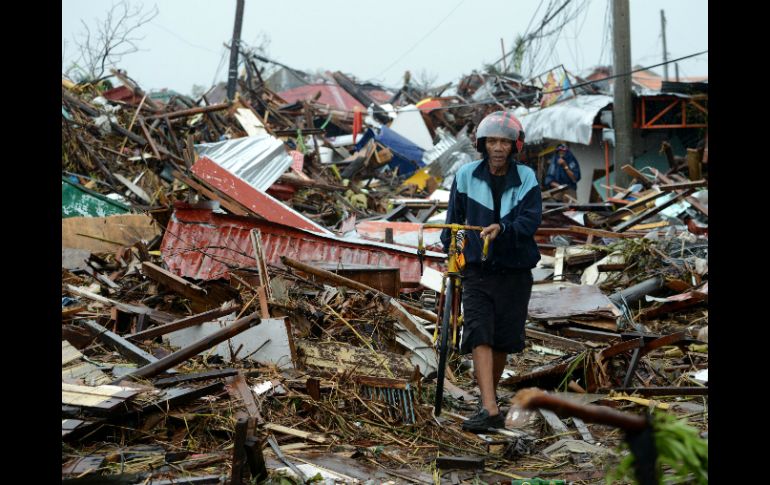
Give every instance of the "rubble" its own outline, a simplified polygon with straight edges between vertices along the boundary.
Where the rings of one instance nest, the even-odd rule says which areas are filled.
[[[513,75],[473,74],[462,79],[455,96],[442,96],[446,87],[423,93],[408,84],[395,93],[335,71],[324,83],[276,94],[261,79],[255,63],[269,61],[254,55],[234,101],[209,96],[205,105],[183,96],[151,102],[133,82],[107,92],[94,85],[62,81],[62,476],[69,483],[108,477],[126,483],[247,483],[249,478],[305,480],[317,476],[331,482],[448,483],[476,478],[489,482],[526,479],[600,481],[622,457],[614,451],[623,439],[613,428],[572,417],[568,421],[545,409],[494,434],[476,435],[461,431],[462,416],[473,410],[479,398],[467,357],[451,355],[447,371],[445,413],[435,417],[432,405],[438,363],[433,338],[440,287],[435,278],[446,268],[437,232],[425,231],[428,250],[421,272],[415,236],[422,222],[442,221],[455,171],[477,157],[470,134],[482,116],[500,105],[484,104],[490,96],[509,109],[540,106],[542,87]],[[526,329],[527,349],[509,357],[499,398],[505,413],[520,389],[536,385],[571,400],[638,414],[654,406],[708,430],[708,176],[701,151],[693,150],[668,172],[623,167],[634,180],[605,199],[588,203],[554,201],[558,188],[543,192],[544,221],[536,236],[543,257],[537,267]],[[323,93],[345,92],[345,106],[332,105]],[[535,163],[534,148],[522,154],[526,163]],[[537,117],[559,115],[545,106]]]

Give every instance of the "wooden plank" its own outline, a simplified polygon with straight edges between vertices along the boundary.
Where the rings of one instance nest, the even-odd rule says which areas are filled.
[[[584,421],[577,417],[572,417],[572,420],[581,436],[583,440],[589,443],[593,443],[595,441]]]
[[[424,343],[429,346],[433,347],[432,336],[399,302],[394,299],[391,299],[389,312],[396,317],[400,324],[404,326],[405,329],[418,338]]]
[[[206,322],[210,322],[218,318],[241,310],[241,304],[233,306],[225,306],[173,321],[166,324],[141,331],[128,336],[128,338],[134,341],[140,341],[150,339],[196,325],[199,325]]]
[[[76,349],[66,340],[62,340],[62,366],[79,359],[82,357],[82,354]]]
[[[566,226],[568,227],[552,228],[538,228],[535,235],[543,236],[547,236],[560,234],[564,234],[571,235],[569,234],[594,235],[595,237],[612,238],[621,238],[636,237],[630,235],[609,231],[592,228],[577,226]]]
[[[139,197],[142,201],[149,205],[153,203],[152,199],[149,196],[145,191],[135,184],[130,180],[124,176],[116,172],[113,172],[113,176],[118,180],[133,193]]]
[[[562,247],[557,247],[555,257],[554,270],[553,281],[562,281],[564,278],[563,273],[565,264],[566,248]]]
[[[114,333],[103,327],[94,321],[89,320],[85,320],[81,322],[91,333],[99,338],[99,340],[118,351],[121,355],[132,361],[141,365],[145,365],[157,362],[157,358],[138,347],[124,338]]]
[[[568,428],[554,412],[547,409],[539,408],[538,410],[547,423],[554,434],[565,434],[571,432]]]
[[[74,406],[108,410],[112,409],[124,402],[126,400],[119,398],[114,398],[102,396],[75,393],[64,391],[62,391],[62,404],[70,405]]]
[[[111,385],[87,386],[64,383],[62,383],[62,391],[71,393],[107,397],[112,397],[122,399],[126,399],[134,396],[140,392],[139,390],[131,388]]]
[[[607,217],[603,222],[605,224],[612,224],[635,212],[633,211],[644,206],[667,193],[662,191],[651,193],[632,202],[626,202],[626,205]]]
[[[528,338],[532,338],[539,339],[561,348],[570,350],[581,351],[587,348],[585,344],[566,338],[535,330],[529,328],[525,328],[525,333]]]
[[[81,380],[87,385],[92,386],[104,384],[108,384],[111,380],[99,367],[89,362],[83,362],[76,365],[68,367],[62,370],[62,380]]]
[[[702,213],[708,217],[708,208],[702,205],[699,200],[694,197],[688,195],[684,199],[689,203],[695,208]],[[667,184],[675,183],[673,182],[675,181],[655,169],[653,169],[656,174],[657,178]],[[695,189],[689,189],[687,192],[693,191]],[[684,192],[677,192],[682,194],[686,192]]]
[[[225,384],[220,381],[197,388],[191,387],[181,387],[168,389],[156,400],[145,405],[142,409],[142,413],[154,410],[163,410],[171,408],[199,398],[220,392]]]
[[[651,180],[645,175],[634,167],[627,164],[620,168],[625,173],[638,180],[644,187],[649,189],[653,185],[653,181]]]
[[[614,231],[618,232],[622,232],[648,218],[664,210],[670,206],[676,203],[681,199],[684,198],[693,193],[694,189],[688,189],[687,191],[679,193],[674,197],[659,206],[649,209],[641,214],[629,220],[624,222],[613,228]]]
[[[559,329],[559,333],[566,336],[584,338],[593,341],[607,342],[621,339],[621,334],[617,333],[600,331],[570,327],[567,327]]]
[[[166,387],[173,386],[185,383],[222,378],[238,374],[239,370],[230,368],[228,369],[220,369],[197,373],[187,374],[158,379],[153,382],[154,387]]]
[[[246,455],[245,444],[247,436],[248,420],[246,417],[239,417],[236,422],[233,443],[233,449],[230,485],[241,485],[243,482],[243,476],[244,466],[246,462]]]
[[[167,323],[177,319],[174,315],[147,307],[142,305],[130,304],[124,303],[104,297],[83,289],[78,288],[68,283],[65,288],[71,293],[80,296],[93,300],[108,306],[113,306],[130,313],[144,314],[151,319],[160,323]]]
[[[62,219],[62,247],[86,250],[94,253],[107,252],[111,253],[122,247],[128,247],[142,240],[151,240],[160,234],[160,229],[150,216],[143,214],[123,214],[104,217],[70,217]]]
[[[632,350],[637,348],[641,348],[644,344],[644,339],[640,337],[640,338],[624,341],[620,343],[616,344],[605,349],[600,353],[601,359],[607,359],[614,356],[624,352]]]
[[[685,190],[691,188],[703,187],[707,187],[708,183],[705,179],[701,179],[701,180],[663,184],[658,187],[661,191],[668,192],[672,191]]]
[[[317,443],[322,444],[327,444],[330,440],[325,435],[318,433],[312,433],[272,423],[266,423],[263,428],[269,430],[279,433],[297,437]]]
[[[263,423],[263,419],[253,393],[246,381],[244,376],[240,372],[233,376],[226,378],[226,388],[233,399],[242,401],[243,404],[251,418],[255,418],[257,423]]]
[[[406,356],[384,351],[375,353],[368,349],[340,342],[321,342],[299,339],[296,341],[299,360],[305,367],[318,368],[334,374],[348,371],[352,374],[389,377],[385,369],[385,363],[396,377],[410,379],[414,374],[414,366]]]
[[[187,298],[201,302],[205,302],[207,295],[206,290],[150,262],[146,261],[142,263],[142,273],[154,280],[168,287],[179,294]]]

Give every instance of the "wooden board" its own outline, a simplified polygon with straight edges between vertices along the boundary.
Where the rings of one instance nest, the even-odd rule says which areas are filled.
[[[67,341],[62,339],[62,366],[63,366],[81,358],[82,354]]]
[[[127,214],[104,217],[74,217],[62,219],[62,247],[87,250],[93,252],[114,252],[122,247],[130,246],[141,240],[149,241],[160,234],[160,229],[150,216],[142,214]]]
[[[82,380],[86,385],[93,386],[104,384],[108,384],[112,379],[107,375],[98,367],[88,362],[83,362],[62,369],[62,380]]]
[[[373,353],[369,349],[338,342],[320,342],[298,339],[296,342],[299,362],[308,367],[318,368],[334,374],[341,372],[352,372],[353,374],[389,377],[384,365],[386,362],[389,369],[394,373],[395,377],[410,379],[414,372],[414,367],[406,356],[396,354],[389,352],[381,352]]]

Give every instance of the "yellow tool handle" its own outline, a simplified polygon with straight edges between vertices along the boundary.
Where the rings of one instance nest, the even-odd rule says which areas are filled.
[[[490,240],[489,236],[484,239],[483,251],[482,256],[482,261],[484,261],[487,259]]]

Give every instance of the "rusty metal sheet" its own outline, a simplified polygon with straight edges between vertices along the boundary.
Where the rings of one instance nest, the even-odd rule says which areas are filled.
[[[613,319],[621,315],[609,298],[597,287],[590,285],[583,285],[569,286],[562,284],[554,284],[552,285],[536,285],[533,289],[528,308],[529,317],[543,320],[573,317],[589,317]]]
[[[192,168],[192,172],[204,181],[237,201],[257,214],[269,221],[321,234],[332,234],[330,231],[312,221],[306,217],[277,200],[261,191],[205,156],[198,159]]]
[[[343,238],[332,235],[326,236],[254,218],[216,214],[209,210],[179,207],[175,211],[167,227],[161,247],[162,256],[170,271],[181,276],[203,280],[225,278],[231,269],[256,266],[249,236],[251,229],[260,229],[265,260],[269,264],[281,266],[280,256],[285,256],[305,262],[331,262],[349,264],[373,265],[383,267],[399,267],[401,274],[401,281],[405,283],[418,283],[420,279],[420,268],[415,249],[389,244]],[[444,254],[429,251],[426,256],[425,265],[443,272]]]

